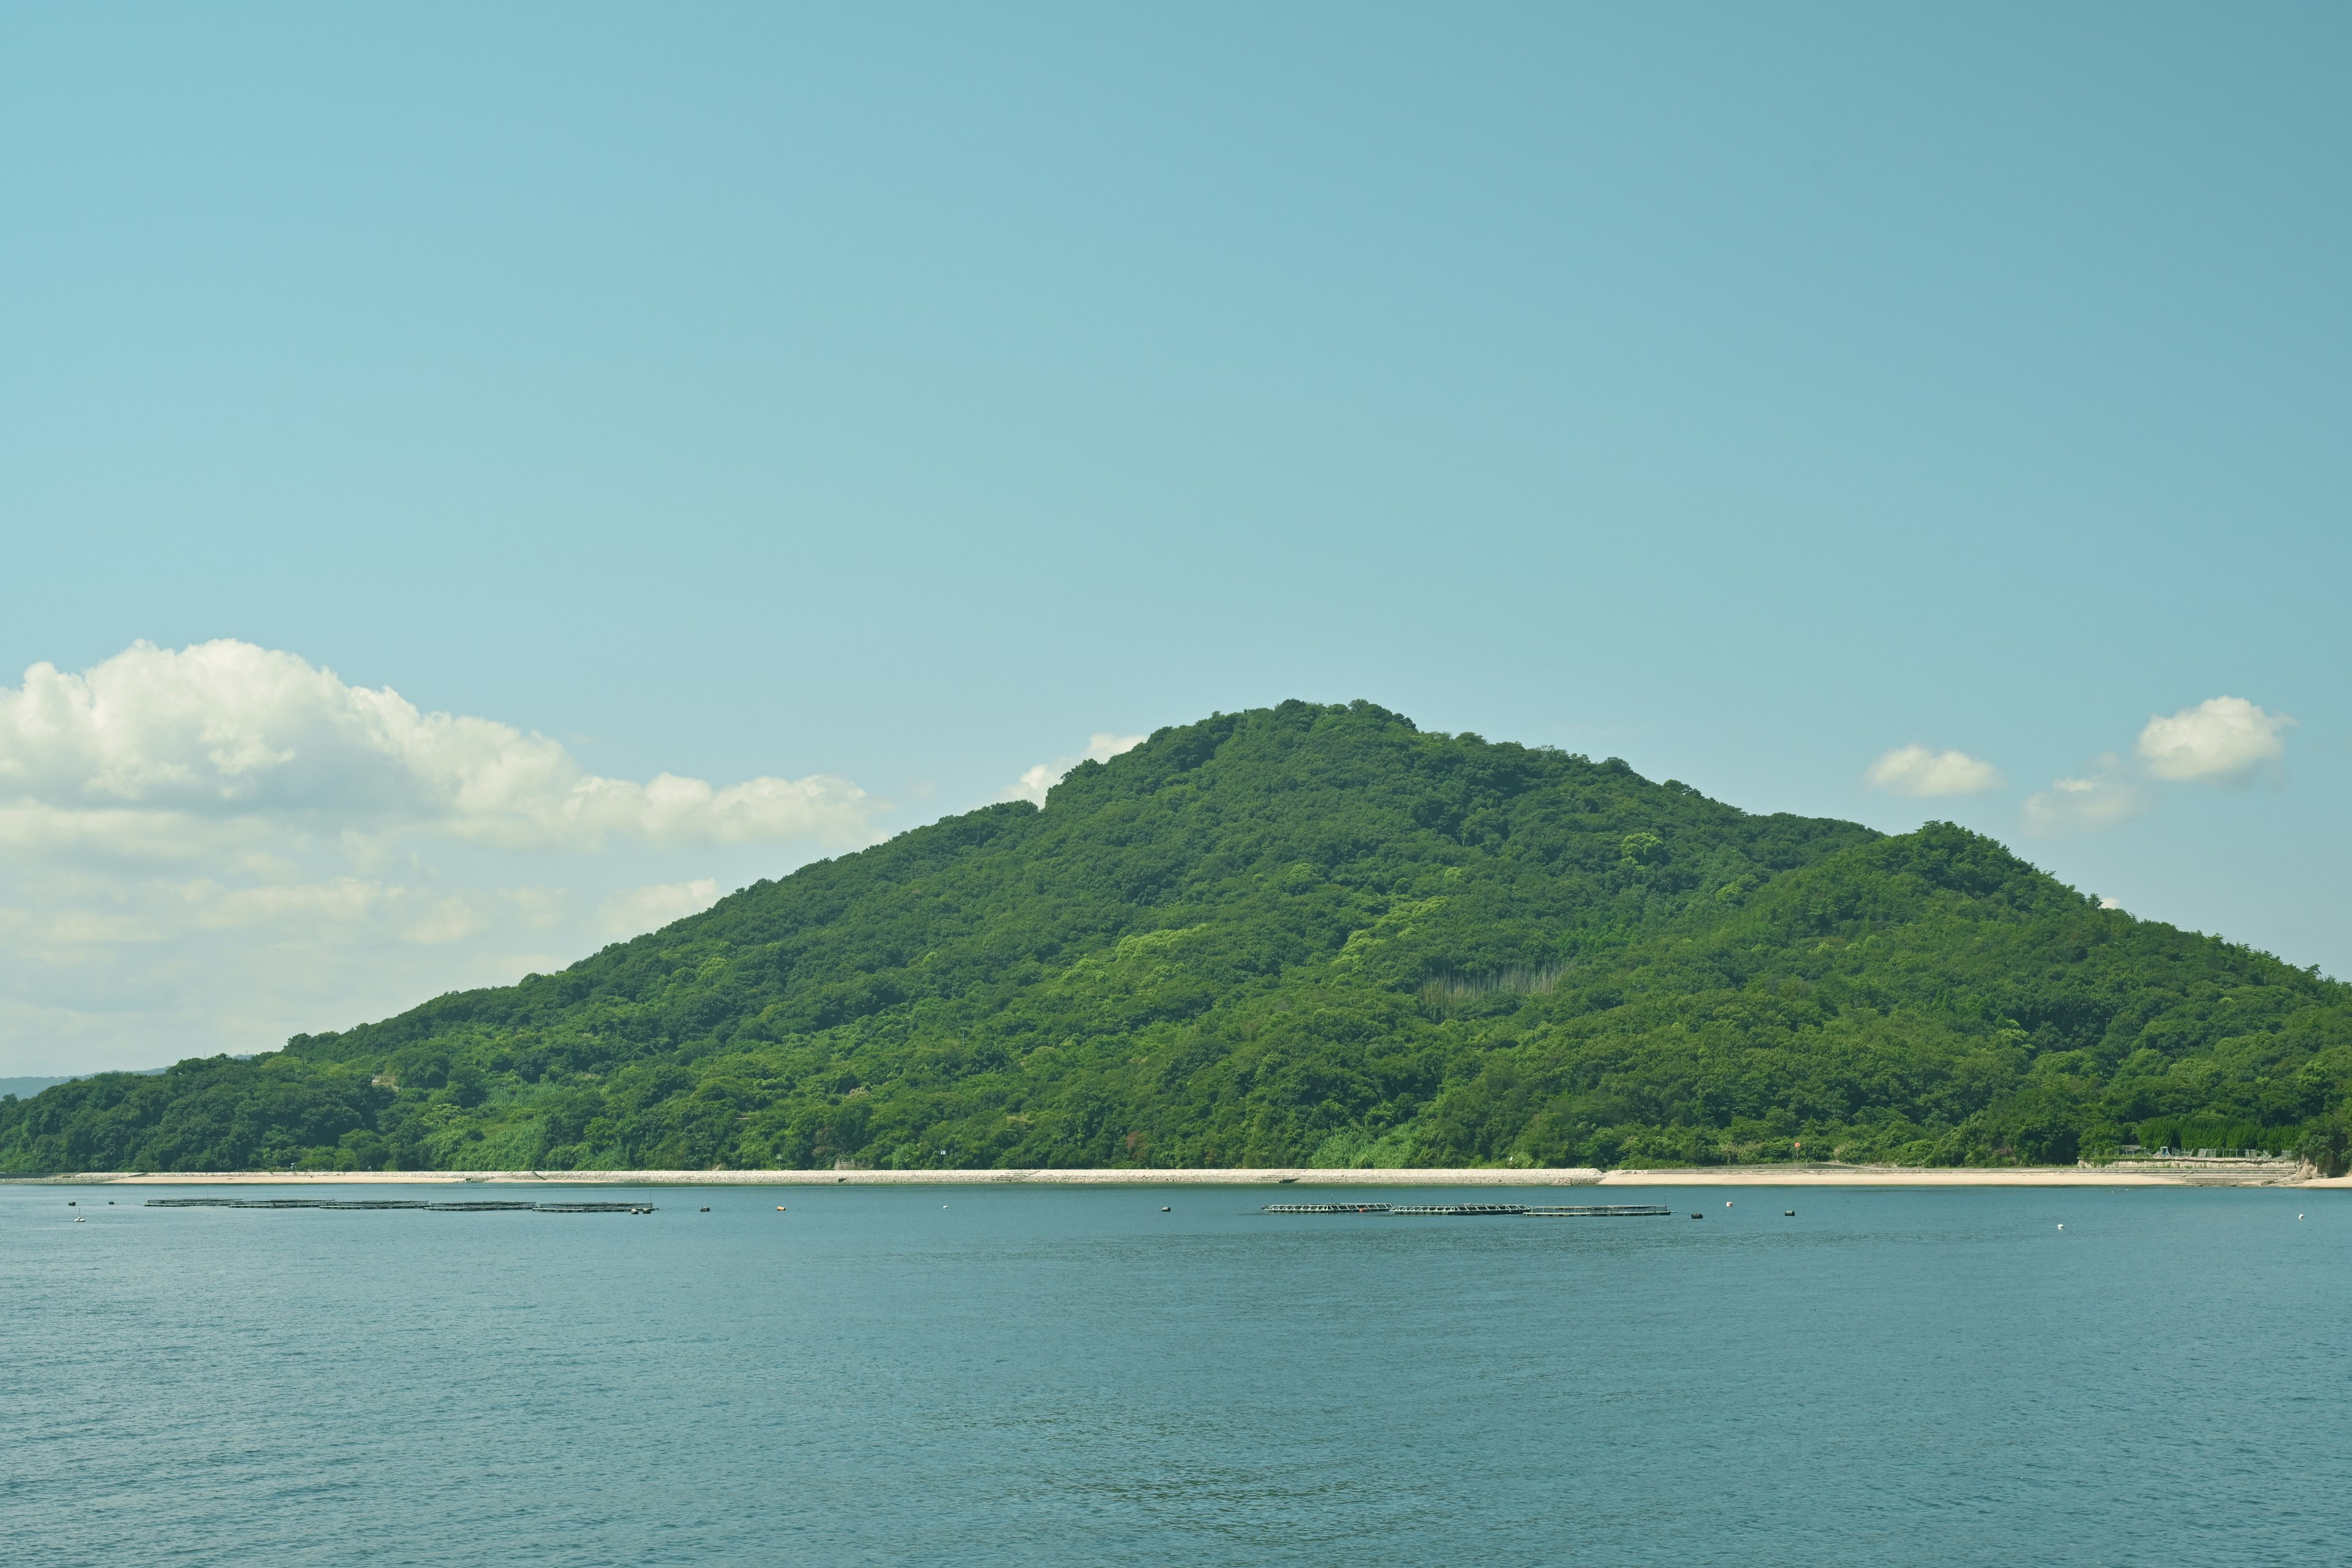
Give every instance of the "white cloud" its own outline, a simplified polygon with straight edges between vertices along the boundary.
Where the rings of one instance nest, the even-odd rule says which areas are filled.
[[[813,838],[835,845],[864,841],[878,805],[847,779],[761,777],[726,787],[665,773],[644,784],[590,775],[560,742],[491,720],[421,711],[392,689],[357,688],[291,654],[225,639],[173,651],[142,642],[79,675],[35,664],[17,689],[0,689],[0,841],[114,838],[121,846],[162,854],[193,837],[217,842],[212,825],[260,817],[293,824],[420,827],[496,847],[601,848],[609,838],[674,847]]]
[[[1055,763],[1035,764],[1027,770],[1002,798],[1006,799],[1026,799],[1041,807],[1045,805],[1051,788],[1075,765],[1075,762],[1058,761]]]
[[[2136,741],[2132,767],[2114,753],[2103,754],[2083,776],[2060,778],[2025,801],[2022,818],[2026,831],[2043,836],[2105,830],[2152,809],[2156,797],[2141,780],[2243,784],[2263,767],[2275,767],[2284,755],[2284,733],[2298,722],[2286,715],[2269,712],[2241,698],[2221,696],[2167,716],[2152,717]]]
[[[2242,699],[2222,695],[2165,717],[2152,717],[2137,740],[2134,755],[2152,776],[2168,781],[2242,784],[2265,764],[2275,765],[2284,755],[2284,732],[2298,722],[2286,715],[2269,712]]]
[[[2030,796],[2023,805],[2023,823],[2028,831],[2042,837],[2103,831],[2145,813],[2154,805],[2147,792],[2123,772],[2121,759],[2110,753],[2102,755],[2085,776],[2056,778],[2049,788]]]
[[[0,1072],[65,1072],[157,1065],[191,1055],[270,1050],[289,1036],[381,1018],[448,989],[511,982],[709,906],[725,888],[787,869],[811,848],[870,843],[880,805],[845,779],[761,777],[727,786],[666,773],[642,784],[592,775],[560,743],[494,721],[423,712],[394,691],[355,688],[294,655],[225,640],[174,651],[141,644],[78,675],[38,664],[0,695]]]
[[[1919,798],[1986,793],[2005,787],[2006,780],[1993,765],[1953,749],[1938,752],[1915,742],[1888,751],[1874,761],[1864,773],[1865,786],[1895,795]]]
[[[657,929],[710,907],[720,896],[715,879],[707,878],[682,882],[638,888],[607,900],[601,912],[610,941]]]
[[[1082,761],[1106,762],[1143,743],[1149,737],[1141,734],[1121,736],[1108,732],[1095,732],[1082,756],[1066,756],[1032,767],[1024,772],[1018,782],[998,798],[1005,800],[1027,799],[1043,808],[1052,787]]]

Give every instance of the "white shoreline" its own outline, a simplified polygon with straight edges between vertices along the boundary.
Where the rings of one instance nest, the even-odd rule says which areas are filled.
[[[2324,1180],[2274,1165],[2265,1169],[2113,1170],[2085,1167],[1927,1168],[1814,1165],[1596,1170],[1591,1168],[1250,1169],[1035,1169],[893,1171],[790,1171],[777,1170],[493,1172],[253,1172],[210,1173],[95,1173],[9,1179],[12,1184],[161,1185],[493,1185],[647,1186],[976,1185],[990,1184],[1161,1186],[1447,1187],[1976,1187],[2274,1186],[2352,1188],[2352,1177]]]

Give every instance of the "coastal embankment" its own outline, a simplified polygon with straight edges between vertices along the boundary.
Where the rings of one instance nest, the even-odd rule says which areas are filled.
[[[89,1173],[27,1178],[49,1184],[158,1185],[392,1185],[445,1184],[774,1186],[1034,1184],[1039,1185],[1400,1187],[1705,1186],[1709,1187],[2097,1187],[2193,1185],[2352,1187],[2352,1177],[2326,1179],[2290,1162],[2210,1162],[2114,1166],[1932,1168],[1824,1164],[1726,1166],[1672,1169],[1508,1168],[1331,1169],[1298,1168],[1163,1169],[804,1170],[415,1172]]]

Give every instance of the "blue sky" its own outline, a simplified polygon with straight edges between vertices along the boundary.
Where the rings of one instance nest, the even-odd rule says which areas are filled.
[[[747,880],[1012,791],[1025,773],[1219,708],[1364,696],[1436,727],[1614,755],[1744,806],[1850,816],[1892,830],[1951,816],[2128,908],[2352,974],[2352,710],[2344,694],[2352,16],[2330,6],[955,8],[21,6],[0,17],[0,1070],[65,1071],[249,1048],[560,962]],[[1912,743],[1987,763],[2000,786],[1927,797],[1865,786],[1874,759]],[[2226,696],[2208,763],[2167,762],[2146,726]],[[36,689],[79,710],[116,752],[59,752]],[[707,801],[641,790],[661,774],[707,782]],[[539,780],[482,806],[483,778]]]

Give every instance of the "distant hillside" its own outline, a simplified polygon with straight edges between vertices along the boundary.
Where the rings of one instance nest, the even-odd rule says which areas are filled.
[[[0,1078],[0,1096],[14,1096],[19,1098],[28,1098],[48,1088],[77,1080],[71,1077],[16,1077],[12,1078]]]
[[[0,1097],[14,1096],[20,1099],[28,1099],[51,1087],[73,1082],[92,1075],[82,1074],[65,1076],[41,1076],[0,1078]],[[158,1075],[168,1069],[158,1068],[148,1069],[138,1069],[136,1076]]]
[[[517,986],[446,995],[383,1023],[296,1039],[269,1056],[183,1062],[160,1077],[105,1074],[0,1104],[0,1169],[493,1168],[1651,1163],[1841,1157],[1940,1164],[2063,1162],[2130,1142],[2295,1149],[2340,1165],[2352,1083],[2352,989],[2241,947],[2099,908],[1982,837],[1945,824],[1892,838],[1839,820],[1749,815],[1611,761],[1430,732],[1375,706],[1288,703],[1164,731],[1110,763],[1082,763],[1048,799],[981,809],[737,893],[708,911]]]

